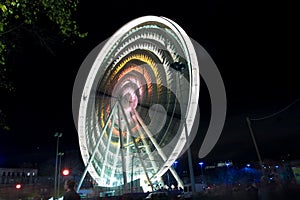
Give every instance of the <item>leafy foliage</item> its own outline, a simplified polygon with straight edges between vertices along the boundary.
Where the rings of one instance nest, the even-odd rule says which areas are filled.
[[[39,43],[53,54],[50,44],[54,36],[56,41],[60,41],[74,43],[76,39],[85,37],[88,33],[81,33],[79,30],[78,24],[75,17],[75,13],[79,4],[79,0],[0,0],[0,90],[2,91],[11,92],[15,90],[14,84],[10,75],[13,70],[14,62],[14,56],[18,54],[24,42],[28,42],[28,38],[33,39],[34,37]],[[5,130],[9,130],[6,120],[5,113],[0,108],[0,129]]]
[[[73,18],[78,5],[78,0],[0,0],[0,73],[0,88],[11,90],[13,90],[13,86],[8,77],[9,68],[8,57],[11,52],[20,45],[20,38],[25,34],[32,34],[40,40],[41,40],[41,44],[47,46],[47,34],[55,32],[58,35],[64,40],[70,39],[73,43],[76,37],[85,37],[88,33],[80,33],[77,23]]]

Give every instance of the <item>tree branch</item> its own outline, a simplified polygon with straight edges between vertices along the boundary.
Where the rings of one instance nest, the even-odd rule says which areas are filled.
[[[23,23],[19,24],[19,25],[12,28],[2,33],[0,33],[0,36],[2,36],[15,30],[16,29],[17,29],[24,25],[24,23]]]

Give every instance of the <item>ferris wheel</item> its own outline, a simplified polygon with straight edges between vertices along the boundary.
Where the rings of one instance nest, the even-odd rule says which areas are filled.
[[[172,166],[174,162],[182,152],[188,140],[197,110],[200,86],[200,81],[197,57],[191,40],[180,26],[168,18],[155,16],[145,16],[133,20],[126,24],[102,44],[101,48],[92,63],[83,87],[79,108],[77,125],[81,155],[87,170],[99,186],[111,187],[120,186],[139,179],[142,186],[153,189],[155,183],[160,181],[163,174],[169,169],[182,188],[182,182]]]

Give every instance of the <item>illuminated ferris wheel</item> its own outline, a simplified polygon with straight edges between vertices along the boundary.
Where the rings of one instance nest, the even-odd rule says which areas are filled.
[[[141,187],[153,189],[155,183],[161,181],[161,177],[169,169],[178,182],[178,186],[182,186],[182,182],[172,167],[174,162],[182,152],[192,128],[197,109],[200,85],[197,57],[194,48],[190,39],[181,27],[171,20],[164,17],[150,16],[144,16],[131,21],[122,27],[106,41],[93,62],[84,85],[83,92],[81,97],[78,118],[78,130],[80,150],[86,169],[99,186],[110,187],[125,185],[131,181],[140,180]]]

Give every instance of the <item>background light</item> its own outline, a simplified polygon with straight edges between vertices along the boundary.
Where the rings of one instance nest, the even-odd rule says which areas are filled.
[[[21,189],[22,185],[20,184],[16,184],[15,188],[17,189]]]
[[[68,169],[63,169],[62,173],[64,176],[68,176],[70,174],[70,170]]]

